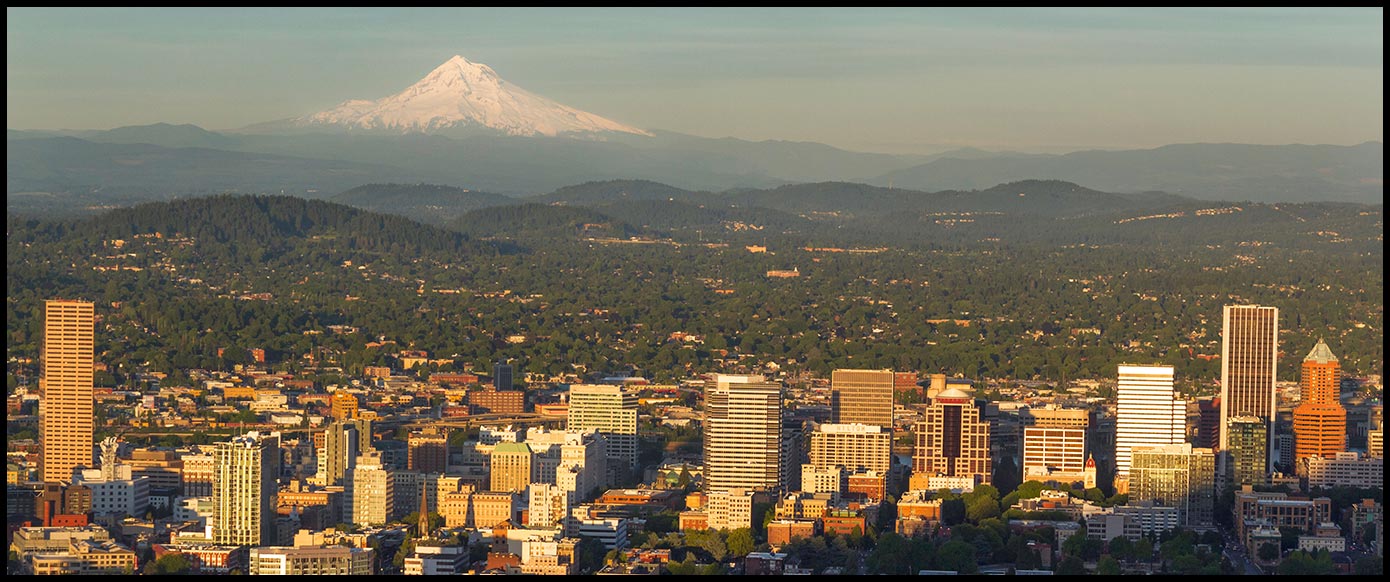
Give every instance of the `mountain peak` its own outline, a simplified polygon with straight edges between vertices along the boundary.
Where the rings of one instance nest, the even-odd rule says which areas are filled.
[[[460,55],[454,55],[401,93],[378,100],[349,100],[334,108],[295,119],[292,124],[298,126],[333,126],[356,130],[439,133],[455,130],[489,130],[517,136],[584,134],[615,132],[652,135],[642,130],[560,104],[529,92],[503,80],[493,69],[485,64],[472,62]]]

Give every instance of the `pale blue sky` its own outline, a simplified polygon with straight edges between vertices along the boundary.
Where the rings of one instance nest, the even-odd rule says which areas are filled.
[[[612,9],[123,8],[7,9],[7,127],[13,129],[99,129],[156,122],[189,123],[216,130],[311,113],[350,99],[377,99],[400,91],[455,54],[489,65],[508,81],[542,96],[629,124],[705,136],[815,141],[861,151],[930,152],[961,146],[1032,151],[1144,147],[1193,142],[1353,144],[1383,138],[1383,8],[1192,8]]]

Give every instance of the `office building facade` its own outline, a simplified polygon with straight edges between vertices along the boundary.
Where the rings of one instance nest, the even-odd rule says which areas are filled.
[[[957,388],[949,388],[934,397],[924,412],[924,420],[913,425],[916,444],[913,462],[914,475],[972,478],[976,484],[989,483],[991,479],[990,434],[989,423],[981,419],[981,411],[973,397]]]
[[[1293,410],[1294,456],[1295,467],[1300,474],[1305,474],[1308,459],[1312,457],[1329,458],[1346,451],[1347,431],[1347,411],[1340,403],[1340,363],[1324,341],[1320,339],[1303,360],[1301,371],[1301,401]]]
[[[704,435],[704,483],[706,491],[725,491],[735,489],[780,493],[787,485],[789,468],[784,461],[784,446],[782,441],[781,383],[767,381],[761,376],[716,375],[713,385],[707,388]]]
[[[1229,425],[1230,418],[1251,416],[1259,418],[1268,426],[1267,434],[1266,455],[1272,448],[1269,444],[1275,437],[1272,425],[1275,418],[1275,388],[1278,346],[1278,308],[1254,305],[1226,305],[1223,309],[1221,392],[1221,430],[1220,447],[1223,452],[1230,452]],[[1268,473],[1267,465],[1262,472]]]
[[[832,422],[836,424],[861,424],[884,427],[891,431],[893,424],[893,403],[895,375],[892,370],[871,370],[839,369],[832,372],[831,386],[832,390]]]
[[[44,332],[41,353],[40,399],[39,403],[40,477],[44,482],[64,482],[72,479],[74,468],[93,468],[94,428],[94,339],[95,315],[93,303],[73,300],[47,300],[44,309]]]
[[[1143,446],[1161,446],[1186,442],[1186,403],[1174,397],[1174,367],[1162,365],[1125,365],[1118,366],[1118,375],[1115,444],[1115,476],[1118,481],[1127,478],[1132,464],[1132,448]]]
[[[275,523],[280,462],[279,433],[264,434],[251,432],[227,442],[217,443],[213,451],[214,464],[213,491],[214,512],[213,523],[213,542],[221,545],[254,546],[270,544],[276,542],[277,532]]]

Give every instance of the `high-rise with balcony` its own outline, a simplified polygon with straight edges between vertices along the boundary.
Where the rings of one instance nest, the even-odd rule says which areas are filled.
[[[1278,308],[1254,305],[1226,305],[1223,310],[1220,447],[1224,451],[1230,451],[1228,422],[1235,417],[1257,417],[1267,425],[1266,457],[1273,448],[1267,443],[1275,437],[1272,425],[1275,415],[1275,389],[1278,343]]]
[[[1306,460],[1311,457],[1332,458],[1338,453],[1346,451],[1347,429],[1347,411],[1340,403],[1340,363],[1324,341],[1320,339],[1303,360],[1301,372],[1301,403],[1293,409],[1293,428],[1295,443],[1294,463],[1299,473],[1304,474],[1306,467]]]
[[[265,435],[254,431],[226,442],[217,443],[213,451],[214,467],[213,490],[214,516],[212,522],[214,543],[227,545],[246,546],[268,545],[277,542],[276,511],[280,462],[279,433]]]
[[[727,491],[736,489],[759,490],[779,494],[787,485],[790,472],[782,441],[781,383],[765,381],[761,375],[716,375],[714,383],[706,390],[704,438],[705,469],[704,476],[706,491]]]
[[[360,525],[385,525],[394,513],[395,491],[395,480],[391,472],[385,468],[380,451],[368,451],[359,456],[350,474],[346,488],[348,492],[348,505],[351,509],[351,522]]]
[[[831,386],[832,390],[832,423],[841,424],[861,424],[884,427],[891,431],[893,424],[893,403],[895,375],[892,370],[873,370],[839,369],[832,372]]]
[[[61,482],[71,480],[76,467],[93,468],[94,426],[93,394],[95,316],[93,303],[73,300],[47,300],[45,304],[44,333],[41,354],[40,398],[39,415],[41,452],[40,475],[45,482]]]
[[[567,430],[582,432],[599,431],[606,440],[609,474],[608,483],[613,486],[637,470],[638,450],[637,432],[638,398],[636,393],[624,387],[608,385],[572,385],[569,390],[569,400]]]
[[[1139,446],[1158,446],[1184,443],[1186,435],[1186,403],[1174,397],[1174,367],[1164,365],[1135,365],[1123,364],[1118,366],[1118,375],[1115,448],[1116,480],[1127,479],[1132,463],[1132,448]]]

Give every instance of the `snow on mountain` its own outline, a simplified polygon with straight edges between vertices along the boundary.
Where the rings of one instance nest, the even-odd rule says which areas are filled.
[[[428,133],[448,129],[483,127],[518,136],[554,136],[567,133],[619,132],[643,135],[652,135],[645,131],[563,105],[527,91],[500,78],[494,70],[484,64],[471,62],[456,55],[401,93],[375,101],[349,100],[332,109],[297,118],[291,122],[297,126],[343,126],[354,129]]]

